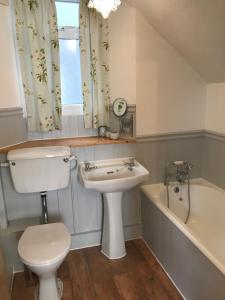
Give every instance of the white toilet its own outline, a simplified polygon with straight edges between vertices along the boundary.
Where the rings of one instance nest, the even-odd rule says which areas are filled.
[[[23,263],[39,277],[39,286],[36,290],[36,299],[41,300],[59,300],[62,296],[63,287],[61,281],[56,278],[56,271],[62,263],[69,251],[71,243],[71,239],[69,231],[63,223],[54,223],[28,227],[21,236],[18,246],[18,252]],[[18,193],[26,193],[43,192],[65,188],[68,185],[70,176],[70,151],[69,147],[59,147],[43,147],[13,150],[8,153],[8,160],[10,165],[10,169],[15,189]]]
[[[62,294],[62,283],[55,275],[57,270],[64,260],[69,251],[71,243],[70,235],[64,224],[59,223],[40,225],[28,227],[23,234],[18,245],[18,251],[22,261],[27,267],[39,277],[38,299],[43,300],[51,299],[57,300],[61,298]]]

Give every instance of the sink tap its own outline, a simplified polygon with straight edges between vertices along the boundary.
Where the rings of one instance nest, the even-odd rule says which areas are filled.
[[[91,163],[87,161],[86,160],[84,164],[85,166],[85,171],[89,171],[95,169],[97,169],[97,166],[93,165],[91,165]]]
[[[124,165],[129,167],[127,168],[131,171],[132,171],[134,166],[135,166],[135,158],[134,157],[130,157],[128,162],[125,162]]]

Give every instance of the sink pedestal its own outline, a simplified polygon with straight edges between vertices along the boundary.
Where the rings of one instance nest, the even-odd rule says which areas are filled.
[[[122,201],[123,191],[129,190],[144,182],[148,178],[149,172],[144,167],[133,158],[122,158],[80,163],[79,168],[79,177],[86,189],[93,189],[99,192],[103,193],[104,215],[102,238],[102,246],[101,250],[104,255],[110,259],[118,259],[126,255],[122,217]]]
[[[104,255],[110,259],[118,259],[126,255],[126,251],[125,247],[123,227],[122,216],[122,200],[123,192],[115,192],[113,193],[103,193],[104,203],[104,220],[103,225],[102,248],[101,250]]]

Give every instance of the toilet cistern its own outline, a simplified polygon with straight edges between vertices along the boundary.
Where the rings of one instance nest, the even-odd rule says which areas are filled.
[[[36,290],[36,299],[41,300],[60,300],[62,296],[63,284],[61,280],[56,278],[56,271],[62,263],[69,251],[71,243],[71,237],[69,231],[63,223],[56,223],[52,224],[47,224],[28,227],[22,235],[19,242],[18,249],[20,257],[24,264],[38,276],[39,280],[39,285]],[[11,174],[15,190],[19,193],[35,193],[37,192],[42,194],[42,202],[44,223],[48,223],[48,218],[46,196],[46,192],[65,188],[68,186],[70,177],[70,161],[76,158],[70,154],[70,147],[57,146],[59,147],[42,147],[22,149],[9,151],[7,158],[8,158]]]
[[[12,150],[8,152],[7,158],[9,162],[10,170],[15,190],[19,193],[40,193],[42,205],[42,221],[44,224],[48,223],[47,198],[47,192],[49,191],[61,189],[65,188],[69,184],[70,172],[70,161],[75,161],[76,157],[72,155],[69,147],[59,146],[53,147],[37,147],[22,149]]]
[[[104,213],[102,241],[102,253],[110,259],[117,259],[126,255],[126,251],[125,247],[122,217],[122,200],[123,192],[132,188],[142,183],[148,179],[149,172],[139,163],[133,158],[123,158],[88,162],[95,168],[87,169],[84,161],[79,166],[79,176],[83,184],[86,189],[93,189],[102,193],[104,205]]]

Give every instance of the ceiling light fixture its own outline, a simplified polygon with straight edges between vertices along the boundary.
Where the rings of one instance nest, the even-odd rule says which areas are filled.
[[[94,8],[99,12],[102,14],[103,18],[107,19],[111,11],[113,11],[117,10],[118,6],[121,4],[121,0],[90,0],[88,4],[89,9],[90,8]]]

